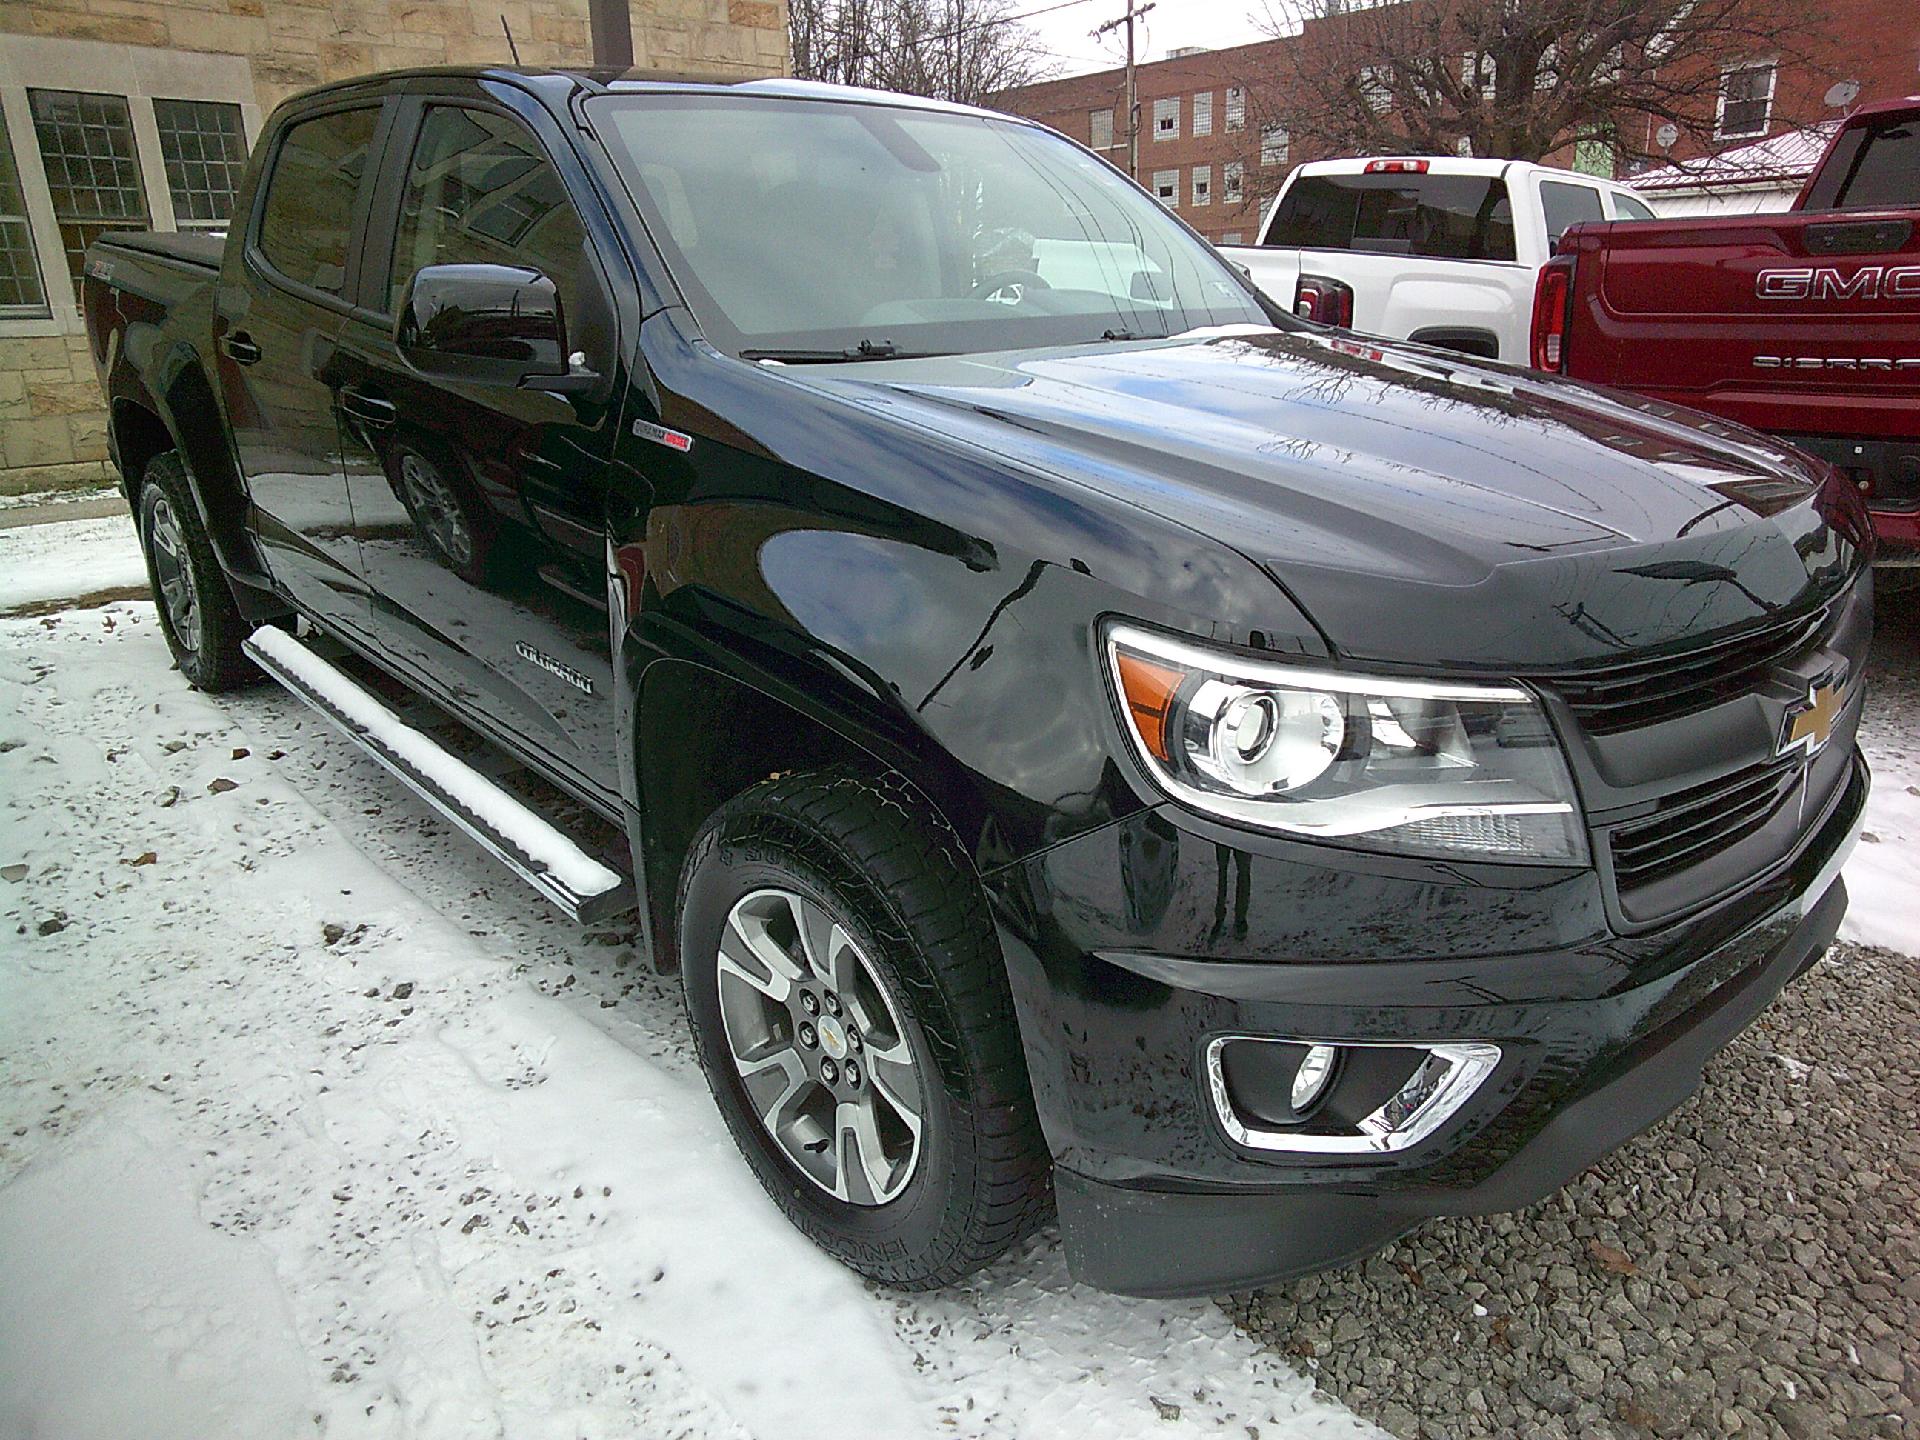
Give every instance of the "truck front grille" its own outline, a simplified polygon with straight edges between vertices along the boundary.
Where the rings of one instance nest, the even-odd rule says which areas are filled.
[[[1586,669],[1575,675],[1547,678],[1589,734],[1610,734],[1700,711],[1755,690],[1770,675],[1829,637],[1837,616],[1833,606],[1826,606],[1810,614],[1675,655]]]
[[[1667,796],[1652,816],[1619,826],[1611,834],[1609,843],[1616,887],[1623,897],[1685,870],[1739,842],[1763,826],[1806,775],[1799,757],[1787,757],[1744,769],[1724,778]]]

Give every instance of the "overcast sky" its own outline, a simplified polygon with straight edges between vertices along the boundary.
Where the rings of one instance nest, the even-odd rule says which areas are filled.
[[[1263,37],[1254,17],[1265,13],[1264,0],[1155,0],[1155,7],[1139,25],[1137,33],[1137,58],[1143,61],[1163,59],[1171,48],[1192,45],[1216,48],[1247,43]],[[1126,0],[1083,0],[1025,22],[1037,32],[1061,75],[1084,73],[1116,66],[1124,61],[1124,35],[1116,31],[1095,41],[1089,34],[1095,27],[1124,13]],[[1051,0],[1034,0],[1014,6],[1016,11],[1038,9]]]

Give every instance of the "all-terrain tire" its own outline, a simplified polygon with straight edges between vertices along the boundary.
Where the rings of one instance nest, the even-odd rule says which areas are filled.
[[[164,636],[181,674],[197,689],[215,694],[257,681],[261,674],[240,649],[248,629],[201,521],[184,464],[177,451],[167,451],[151,459],[143,475],[137,510],[139,535]]]
[[[764,1187],[799,1229],[852,1269],[890,1286],[916,1290],[950,1284],[984,1265],[1044,1223],[1051,1213],[1050,1162],[1036,1119],[1004,965],[984,898],[952,831],[901,783],[879,783],[846,770],[775,777],[743,793],[715,812],[695,839],[682,872],[678,913],[683,982],[701,1064],[727,1124]],[[734,1059],[721,1008],[719,943],[737,904],[772,887],[816,901],[851,936],[895,1002],[926,1101],[917,1163],[900,1193],[884,1203],[850,1204],[804,1173],[762,1121]]]

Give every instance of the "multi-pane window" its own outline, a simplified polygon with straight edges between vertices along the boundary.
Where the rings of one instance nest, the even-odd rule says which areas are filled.
[[[1266,167],[1282,166],[1288,163],[1290,152],[1290,133],[1283,127],[1268,127],[1261,130],[1260,141],[1260,164]]]
[[[1197,166],[1192,169],[1191,182],[1191,203],[1195,208],[1211,205],[1212,172],[1211,166]]]
[[[176,222],[180,229],[223,228],[229,220],[248,157],[239,105],[208,101],[157,99],[153,102],[156,125]]]
[[[1178,204],[1179,170],[1154,171],[1153,188],[1156,198],[1171,209]]]
[[[1223,234],[1220,243],[1224,245],[1239,245],[1244,243],[1245,237],[1243,232],[1228,231]]]
[[[1493,56],[1484,52],[1470,52],[1462,58],[1462,84],[1469,89],[1477,87],[1483,100],[1491,102],[1497,98],[1497,84],[1496,63]]]
[[[1180,132],[1180,96],[1155,99],[1153,109],[1153,135],[1155,140],[1165,140],[1178,139]]]
[[[1370,109],[1376,112],[1384,113],[1392,108],[1393,99],[1390,70],[1387,66],[1362,66],[1356,74],[1361,96]]]
[[[1090,149],[1103,150],[1112,148],[1114,144],[1114,113],[1112,107],[1090,111],[1089,121]]]
[[[36,252],[4,115],[0,113],[0,314],[45,313],[45,299]]]
[[[1776,74],[1775,62],[1766,61],[1726,69],[1722,74],[1716,132],[1717,138],[1737,138],[1763,136],[1768,132]]]
[[[68,267],[77,292],[87,247],[102,233],[150,228],[127,100],[120,96],[36,89],[28,91],[33,120]]]
[[[1225,131],[1236,132],[1245,128],[1245,93],[1243,87],[1235,85],[1227,87],[1225,109]]]
[[[1213,91],[1196,93],[1192,98],[1192,134],[1197,138],[1211,135],[1213,127]]]
[[[1223,171],[1223,203],[1238,204],[1243,200],[1244,190],[1244,173],[1242,161],[1226,162]]]

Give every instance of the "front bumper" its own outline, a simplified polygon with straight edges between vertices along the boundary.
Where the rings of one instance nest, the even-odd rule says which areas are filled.
[[[1856,753],[1848,775],[1791,859],[1753,887],[1669,928],[1625,937],[1610,927],[1593,873],[1418,862],[1259,839],[1165,808],[1053,848],[1002,876],[995,898],[1037,1104],[1055,1159],[1058,1208],[1070,1265],[1077,1277],[1111,1291],[1160,1295],[1221,1293],[1336,1265],[1369,1253],[1428,1216],[1509,1210],[1535,1202],[1684,1101],[1699,1085],[1703,1066],[1832,942],[1847,902],[1837,871],[1858,831],[1868,774]],[[1502,1050],[1498,1067],[1436,1131],[1400,1153],[1325,1154],[1264,1151],[1232,1133],[1207,1089],[1207,1047],[1226,1034],[1401,1045],[1491,1041]]]

